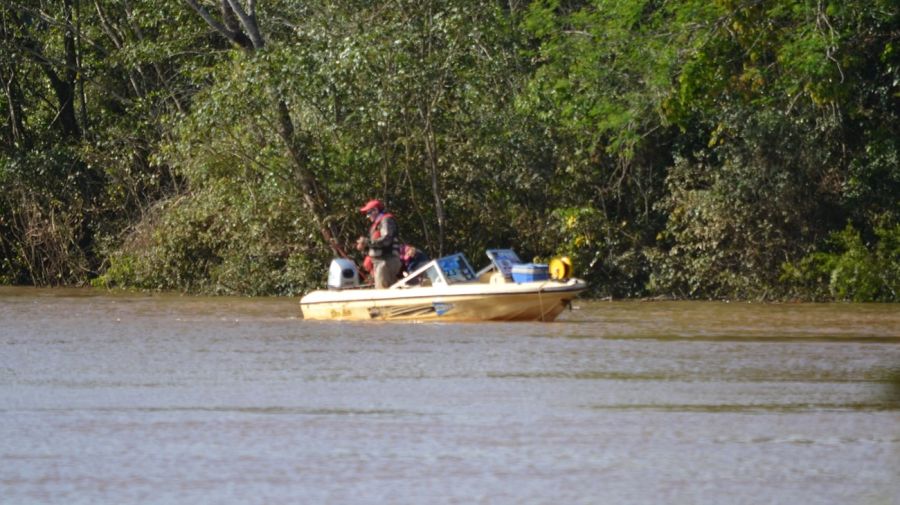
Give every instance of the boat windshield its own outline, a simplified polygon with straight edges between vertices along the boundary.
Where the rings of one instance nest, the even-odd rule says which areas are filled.
[[[446,285],[469,282],[476,279],[476,274],[466,258],[462,253],[456,253],[430,262],[395,284],[391,288],[405,288],[419,286],[429,286],[441,284]]]
[[[488,256],[492,263],[488,269],[492,267],[496,270],[502,273],[507,280],[512,280],[512,269],[514,265],[521,264],[522,262],[516,253],[511,249],[490,249],[486,251]]]
[[[438,259],[437,263],[441,271],[446,279],[448,284],[467,282],[472,280],[476,277],[474,272],[468,261],[462,253],[458,253],[453,255],[448,256]]]

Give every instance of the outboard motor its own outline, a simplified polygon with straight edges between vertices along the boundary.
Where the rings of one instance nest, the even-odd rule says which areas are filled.
[[[336,258],[332,260],[330,265],[327,285],[329,289],[337,289],[354,288],[359,286],[359,274],[356,264],[351,260],[344,258]]]

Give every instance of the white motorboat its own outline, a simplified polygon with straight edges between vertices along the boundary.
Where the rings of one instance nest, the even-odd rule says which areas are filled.
[[[565,259],[556,259],[548,265],[523,263],[511,249],[493,249],[486,252],[492,262],[479,272],[474,271],[466,257],[460,253],[447,256],[429,262],[386,289],[377,289],[361,286],[357,267],[350,259],[334,259],[329,270],[328,289],[313,291],[299,301],[304,318],[312,320],[431,320],[454,321],[554,321],[587,286],[585,281],[569,277],[572,265]]]

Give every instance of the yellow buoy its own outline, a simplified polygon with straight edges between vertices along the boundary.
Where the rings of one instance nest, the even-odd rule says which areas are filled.
[[[558,257],[552,259],[549,263],[549,272],[552,279],[561,280],[568,279],[572,273],[572,263],[569,257]]]

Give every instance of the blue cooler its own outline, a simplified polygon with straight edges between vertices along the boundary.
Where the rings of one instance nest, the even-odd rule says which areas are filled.
[[[511,273],[514,282],[521,283],[549,280],[549,269],[547,264],[526,263],[528,264],[517,264],[512,267]]]

